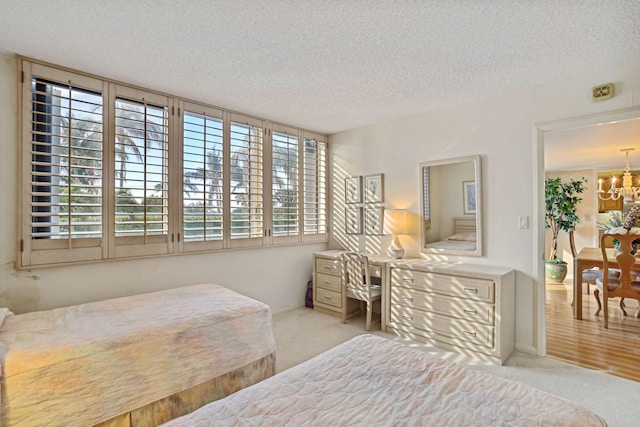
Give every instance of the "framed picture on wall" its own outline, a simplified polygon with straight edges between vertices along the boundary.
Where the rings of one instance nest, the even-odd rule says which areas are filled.
[[[349,208],[345,209],[345,216],[346,234],[352,234],[350,235],[358,234],[362,234],[362,210],[361,206],[356,208]]]
[[[463,181],[463,190],[464,214],[476,214],[476,185],[475,181]]]
[[[354,177],[350,177],[345,179],[345,202],[348,204],[361,203],[362,199],[362,176],[356,176]]]
[[[365,203],[380,203],[384,201],[384,178],[383,174],[376,174],[374,175],[369,175],[365,177],[364,187],[365,189]]]
[[[380,207],[373,208],[367,207],[364,212],[364,226],[366,235],[383,235],[383,227],[384,209]]]

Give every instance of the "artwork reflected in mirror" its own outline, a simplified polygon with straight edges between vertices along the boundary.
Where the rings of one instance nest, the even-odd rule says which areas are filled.
[[[428,254],[440,254],[482,256],[482,236],[481,177],[480,156],[467,157],[425,162],[420,163],[421,189],[421,252]]]

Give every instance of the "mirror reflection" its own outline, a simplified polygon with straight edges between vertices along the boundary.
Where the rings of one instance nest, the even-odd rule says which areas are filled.
[[[421,209],[421,252],[431,254],[444,254],[482,256],[481,181],[480,156],[467,157],[425,162],[420,163],[421,189],[422,200]]]

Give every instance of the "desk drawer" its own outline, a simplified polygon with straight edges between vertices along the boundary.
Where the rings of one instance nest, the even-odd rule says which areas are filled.
[[[322,303],[333,306],[339,308],[342,306],[342,297],[341,293],[332,291],[317,287],[316,290],[316,302]]]
[[[342,266],[341,260],[320,258],[316,258],[316,273],[322,273],[337,276],[341,276]]]
[[[382,276],[382,270],[381,266],[377,265],[373,265],[369,263],[368,266],[369,271],[369,275],[372,277],[376,277],[381,278]]]
[[[405,287],[442,294],[492,303],[494,302],[495,283],[491,280],[479,279],[449,275],[393,268],[391,274],[392,286],[396,286]]]
[[[390,318],[392,327],[396,327],[400,329],[405,325],[449,338],[456,341],[478,344],[490,349],[494,349],[494,329],[492,326],[466,321],[410,308],[396,306],[391,308]]]
[[[489,325],[494,325],[494,305],[490,303],[463,298],[440,295],[430,292],[419,291],[414,289],[395,286],[391,286],[391,302],[392,306],[403,306],[444,315],[474,322],[479,322]]]
[[[316,287],[322,288],[336,292],[340,292],[342,283],[340,276],[336,276],[325,274],[317,273],[317,280]]]

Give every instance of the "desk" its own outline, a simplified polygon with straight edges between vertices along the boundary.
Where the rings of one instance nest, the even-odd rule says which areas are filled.
[[[589,268],[596,267],[604,268],[604,261],[602,255],[601,248],[585,247],[580,250],[578,254],[574,259],[573,286],[574,316],[577,319],[582,320],[582,271]],[[610,266],[615,268],[618,267],[616,259],[616,249],[606,249],[608,261]]]
[[[349,307],[342,307],[343,278],[342,275],[342,254],[346,251],[338,250],[326,250],[313,253],[313,289],[314,309],[334,315],[342,316],[343,310],[349,310]],[[369,274],[372,279],[379,279],[379,283],[382,287],[381,308],[381,330],[385,331],[386,319],[387,314],[385,310],[387,294],[385,292],[385,288],[387,269],[387,263],[395,259],[385,255],[375,255],[368,255]],[[377,284],[378,280],[372,280],[372,282]]]

